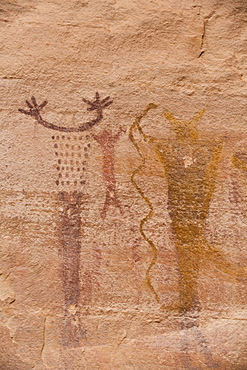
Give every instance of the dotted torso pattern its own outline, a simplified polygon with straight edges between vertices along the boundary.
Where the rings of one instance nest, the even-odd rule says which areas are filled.
[[[56,168],[58,173],[58,177],[56,183],[58,190],[64,191],[82,191],[85,186],[86,182],[86,175],[88,163],[88,160],[91,148],[91,135],[76,135],[65,134],[61,135],[56,135],[52,136],[53,141],[54,145],[55,154],[57,161]]]

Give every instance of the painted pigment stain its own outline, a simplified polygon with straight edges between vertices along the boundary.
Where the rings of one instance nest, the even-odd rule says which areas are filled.
[[[145,164],[145,155],[134,137],[135,133],[141,134],[144,144],[153,146],[156,154],[163,166],[164,172],[168,185],[168,209],[171,220],[171,225],[176,244],[176,248],[179,267],[179,282],[180,298],[178,304],[173,307],[163,307],[167,309],[175,309],[182,313],[201,310],[198,296],[197,281],[199,276],[200,266],[204,261],[210,261],[220,270],[236,278],[245,275],[246,270],[227,260],[224,254],[208,243],[204,235],[205,223],[209,213],[210,202],[214,191],[218,165],[222,148],[222,141],[198,139],[197,125],[204,111],[200,111],[189,121],[178,120],[169,112],[165,111],[165,116],[171,124],[175,135],[175,139],[159,139],[145,135],[140,125],[140,120],[154,105],[150,104],[146,109],[143,114],[139,116],[131,127],[130,137]],[[135,186],[150,208],[150,212],[142,222],[140,228],[141,233],[153,249],[153,258],[147,273],[147,280],[153,291],[150,279],[149,273],[157,258],[157,249],[154,244],[143,231],[143,224],[153,216],[153,206],[147,197],[134,181]],[[136,171],[134,175],[141,171],[141,166]],[[156,300],[158,294],[155,292]]]
[[[83,306],[85,307],[90,305],[92,301],[94,290],[99,291],[101,287],[100,283],[101,273],[100,269],[102,260],[102,254],[101,250],[97,244],[98,243],[93,243],[91,250],[90,263],[84,270],[84,271],[81,278],[81,301]]]
[[[154,213],[154,209],[153,205],[151,201],[138,184],[136,180],[136,176],[141,172],[145,165],[145,155],[142,151],[141,147],[139,145],[138,140],[134,137],[139,134],[143,137],[145,143],[147,141],[147,137],[144,133],[140,125],[141,119],[146,116],[149,110],[158,107],[154,104],[149,104],[142,114],[136,118],[130,129],[129,137],[136,149],[141,159],[141,163],[137,169],[133,173],[131,177],[131,182],[145,202],[146,202],[149,208],[149,212],[140,222],[140,233],[149,245],[151,249],[152,253],[152,258],[150,263],[146,271],[146,281],[147,285],[154,296],[157,302],[159,302],[159,297],[153,285],[152,285],[150,273],[152,268],[155,264],[157,259],[158,251],[156,246],[152,239],[147,236],[145,230],[144,232],[144,227],[150,218],[151,219]]]
[[[124,131],[121,128],[116,135],[113,135],[111,131],[105,130],[102,134],[98,135],[93,134],[92,137],[98,142],[102,149],[103,157],[103,175],[106,187],[106,196],[103,208],[101,213],[102,218],[105,218],[108,210],[111,205],[115,206],[115,207],[119,208],[120,212],[122,213],[121,205],[117,195],[116,180],[114,172],[114,147],[115,143],[119,140],[120,136]]]
[[[232,158],[232,162],[234,166],[240,170],[244,171],[243,172],[247,171],[247,154],[245,153],[236,153]]]
[[[80,296],[80,267],[81,237],[81,217],[82,193],[76,191],[71,193],[63,191],[58,194],[60,206],[59,223],[58,221],[60,239],[61,271],[64,294],[65,314],[63,329],[63,344],[66,346],[71,346],[75,347],[79,346],[82,334],[82,331],[80,327],[80,318],[79,305],[78,307]]]
[[[46,121],[43,119],[40,112],[49,102],[45,101],[39,105],[36,100],[32,95],[30,103],[27,99],[26,101],[27,107],[30,109],[28,110],[19,109],[19,112],[32,117],[36,120],[36,122],[45,127],[56,131],[65,132],[81,132],[86,131],[99,123],[103,118],[103,110],[107,107],[112,103],[109,96],[101,100],[98,92],[96,92],[95,98],[94,102],[84,98],[82,100],[90,106],[86,109],[89,111],[96,111],[97,117],[81,124],[77,127],[69,127],[57,125]]]
[[[84,272],[84,281],[82,286],[80,280],[81,228],[82,197],[86,192],[86,176],[88,172],[88,160],[91,148],[91,136],[89,131],[86,136],[82,134],[101,122],[103,118],[103,110],[113,103],[108,96],[101,100],[98,92],[96,92],[94,101],[83,98],[82,101],[88,105],[87,111],[95,111],[96,117],[75,127],[69,127],[57,125],[44,120],[41,115],[41,111],[47,104],[47,100],[39,105],[33,96],[30,101],[26,100],[28,110],[19,109],[20,112],[35,119],[37,123],[51,130],[62,132],[62,134],[52,136],[57,163],[56,168],[58,172],[58,176],[56,183],[58,192],[59,210],[58,227],[60,242],[61,268],[61,276],[64,293],[64,305],[65,311],[62,332],[62,345],[70,347],[79,347],[81,340],[85,334],[85,330],[81,329],[79,300],[82,292],[83,291],[84,304],[90,303],[93,284],[98,282],[93,278],[93,274],[97,272],[98,264],[95,269],[91,269]],[[119,207],[121,207],[116,195],[116,183],[113,170],[114,170],[113,157],[114,144],[118,139],[121,132],[114,136],[107,132],[94,138],[99,142],[103,149],[104,163],[103,173],[107,186],[105,206],[102,212],[104,217],[108,208],[111,203]],[[96,254],[99,261],[101,256]]]

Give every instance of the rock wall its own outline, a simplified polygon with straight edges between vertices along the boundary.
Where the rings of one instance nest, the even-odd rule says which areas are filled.
[[[0,6],[1,50],[0,118],[1,129],[0,162],[1,245],[0,252],[0,370],[88,369],[116,370],[213,369],[243,370],[247,368],[246,338],[247,250],[247,203],[246,66],[247,6],[245,0],[104,0],[18,0],[1,1]]]

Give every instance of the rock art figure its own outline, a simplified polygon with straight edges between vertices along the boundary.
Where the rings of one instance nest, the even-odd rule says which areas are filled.
[[[120,208],[120,203],[116,194],[116,182],[114,174],[114,144],[120,136],[122,129],[114,136],[109,131],[105,131],[100,135],[93,135],[90,130],[103,119],[103,110],[112,103],[109,96],[100,101],[99,93],[96,93],[95,100],[91,101],[83,99],[84,102],[89,105],[88,111],[96,111],[96,118],[75,127],[60,126],[46,121],[42,118],[40,111],[47,105],[47,100],[38,105],[34,97],[31,98],[31,102],[27,101],[28,110],[19,109],[20,112],[32,117],[41,125],[49,129],[59,131],[57,135],[52,136],[57,164],[58,178],[56,182],[58,189],[59,214],[58,227],[60,238],[61,269],[64,292],[65,313],[62,338],[62,342],[64,346],[76,347],[80,346],[80,342],[85,333],[80,324],[80,310],[78,306],[80,297],[86,295],[81,290],[84,286],[89,295],[88,288],[92,289],[92,283],[93,279],[87,275],[91,272],[89,271],[84,272],[84,277],[87,276],[87,282],[80,282],[80,268],[81,234],[82,225],[81,216],[83,209],[83,205],[86,200],[86,187],[88,168],[88,160],[90,152],[92,148],[92,139],[96,139],[103,149],[103,174],[106,184],[106,196],[105,205],[102,211],[102,216],[105,217],[108,207],[112,204]]]
[[[93,138],[98,142],[102,149],[103,155],[103,174],[106,186],[106,196],[104,205],[101,214],[102,218],[105,218],[110,205],[114,205],[114,206],[119,208],[121,213],[122,213],[121,205],[118,198],[116,190],[116,181],[114,171],[114,144],[119,140],[121,133],[125,131],[121,127],[116,135],[113,135],[112,132],[106,130],[99,135],[92,134]]]
[[[209,244],[204,235],[205,224],[209,211],[210,203],[215,187],[215,181],[222,148],[222,140],[203,140],[198,138],[197,124],[205,111],[198,112],[191,120],[186,121],[175,118],[172,113],[165,111],[164,115],[170,123],[175,134],[175,139],[164,139],[152,137],[145,134],[140,124],[142,118],[152,109],[157,106],[150,104],[141,115],[137,117],[130,130],[130,138],[142,159],[142,163],[132,176],[132,182],[139,193],[149,206],[150,210],[149,214],[141,221],[140,232],[153,250],[153,257],[147,272],[146,280],[157,301],[159,301],[158,295],[151,283],[150,272],[157,259],[157,249],[153,241],[148,237],[143,229],[144,224],[152,217],[154,210],[152,203],[138,184],[137,177],[145,164],[145,145],[152,149],[163,167],[164,173],[168,186],[167,205],[171,222],[171,226],[175,241],[179,268],[179,282],[180,296],[178,304],[174,307],[164,307],[162,308],[178,310],[181,314],[200,311],[200,303],[198,298],[197,281],[201,265],[206,261],[210,261],[221,271],[234,278],[247,275],[246,270],[229,261],[221,251]]]
[[[83,97],[83,101],[89,105],[88,111],[92,111],[94,110],[98,113],[96,118],[82,124],[77,127],[69,127],[61,126],[54,124],[48,122],[43,119],[40,113],[41,110],[47,105],[47,101],[44,101],[42,104],[38,105],[34,96],[31,98],[32,104],[26,99],[26,103],[29,109],[27,112],[27,110],[19,109],[20,112],[30,116],[34,118],[40,124],[47,128],[55,130],[62,132],[80,132],[85,131],[99,123],[103,118],[103,109],[109,106],[112,102],[109,96],[100,101],[98,92],[96,92],[95,100],[92,102],[84,98]]]
[[[60,252],[62,263],[61,268],[65,302],[65,314],[62,337],[63,345],[77,347],[80,345],[80,341],[83,334],[83,330],[80,326],[80,314],[78,304],[80,296],[80,262],[81,242],[80,238],[81,230],[81,218],[82,196],[82,192],[75,192],[71,193],[61,191],[59,194],[59,199],[61,207],[59,218],[58,227],[61,243]]]

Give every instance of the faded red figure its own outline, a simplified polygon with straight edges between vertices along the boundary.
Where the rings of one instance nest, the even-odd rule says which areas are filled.
[[[98,135],[92,134],[93,138],[98,142],[102,149],[103,155],[103,176],[105,181],[106,187],[106,196],[103,208],[101,214],[102,218],[105,218],[108,210],[111,205],[119,208],[122,214],[122,210],[121,205],[117,195],[116,186],[116,182],[114,170],[114,145],[119,139],[121,135],[125,130],[121,127],[117,134],[113,135],[111,131],[106,130],[102,133]]]
[[[58,175],[56,183],[58,191],[58,199],[60,207],[57,228],[59,232],[60,246],[59,250],[61,258],[61,277],[63,284],[65,309],[62,328],[62,342],[64,346],[78,347],[85,336],[86,331],[82,327],[80,316],[80,303],[82,299],[84,306],[90,303],[93,285],[97,287],[99,283],[95,277],[99,274],[101,253],[97,246],[93,246],[93,267],[87,268],[81,277],[82,266],[80,264],[81,245],[83,225],[81,219],[84,203],[87,199],[86,189],[88,184],[86,175],[91,144],[90,138],[94,138],[102,148],[103,156],[103,175],[106,185],[106,194],[105,203],[102,212],[103,219],[110,205],[113,205],[121,209],[116,190],[116,181],[114,173],[114,145],[123,131],[121,128],[115,136],[111,132],[105,131],[99,135],[93,135],[92,131],[95,125],[99,124],[103,118],[103,110],[112,103],[109,96],[101,100],[99,94],[96,92],[95,99],[91,101],[83,98],[84,103],[88,105],[87,111],[95,111],[96,117],[73,127],[61,126],[45,121],[42,117],[40,111],[46,106],[47,100],[39,105],[33,96],[31,102],[27,101],[28,110],[19,109],[20,113],[33,117],[37,123],[49,129],[61,132],[53,136]],[[87,135],[81,135],[86,131]]]

